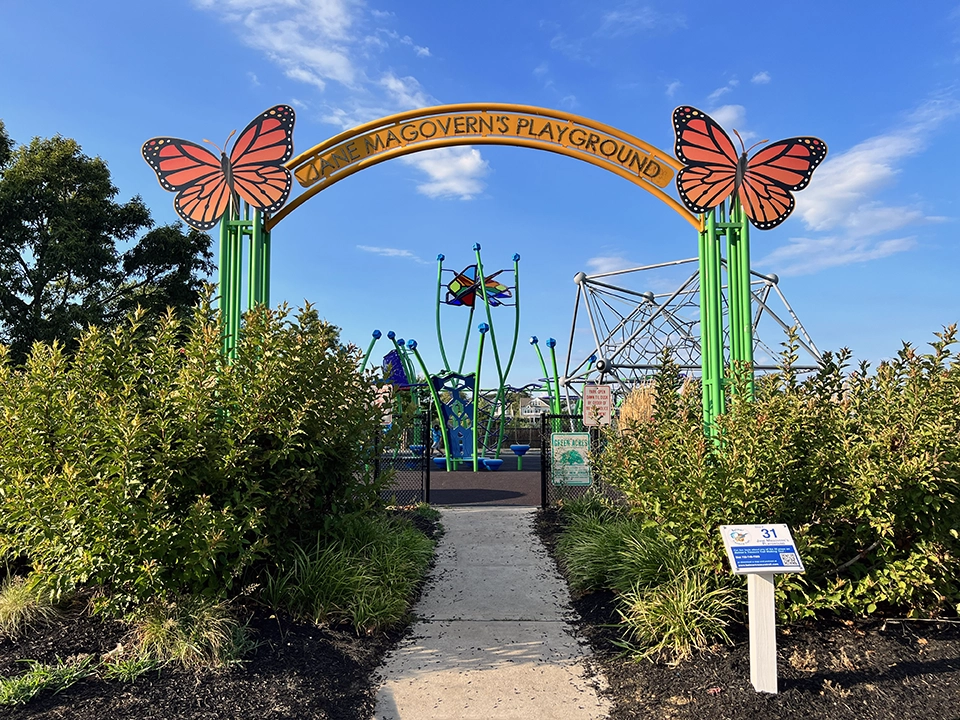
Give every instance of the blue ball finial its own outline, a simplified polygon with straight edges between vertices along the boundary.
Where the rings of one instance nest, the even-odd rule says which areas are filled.
[[[382,335],[381,331],[377,329],[375,329],[372,334],[373,338],[379,340]]]
[[[489,325],[486,323],[481,323],[478,327],[478,328],[481,333],[485,333],[489,331]]]
[[[445,256],[442,254],[438,254],[437,256],[437,260],[441,262],[445,259]]]
[[[397,342],[398,345],[402,347],[405,343],[404,339],[402,338],[398,338],[396,342]]]
[[[539,341],[537,336],[531,336],[530,340],[529,341],[531,345],[537,345]]]
[[[475,251],[479,251],[481,249],[481,245],[479,243],[475,243],[473,246],[473,250]]]
[[[556,342],[558,342],[553,338],[548,338],[547,342],[546,343],[547,347],[552,349],[556,346]]]
[[[417,341],[413,339],[409,339],[406,344],[409,349],[414,350],[417,348]]]
[[[387,335],[390,340],[392,340],[396,337],[396,333],[394,331],[390,330]]]
[[[597,358],[596,354],[592,354],[589,359],[589,362],[592,363],[596,362]]]
[[[516,253],[513,256],[513,260],[514,262],[518,262],[520,259],[520,254]]]

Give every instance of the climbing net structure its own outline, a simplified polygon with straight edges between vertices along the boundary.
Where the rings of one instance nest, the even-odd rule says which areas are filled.
[[[700,279],[697,257],[627,269],[590,275],[582,272],[575,276],[577,291],[567,357],[561,385],[576,393],[584,382],[596,380],[613,383],[616,394],[622,396],[639,384],[646,383],[659,366],[664,351],[668,350],[683,373],[699,374],[701,366],[700,323]],[[755,363],[755,371],[769,371],[777,368],[777,359],[790,330],[794,327],[801,355],[795,368],[800,371],[817,369],[821,354],[782,292],[777,275],[764,275],[750,270]],[[663,291],[662,271],[669,267],[682,278],[674,289]],[[587,329],[589,333],[588,351],[583,352],[584,342],[575,343]],[[725,285],[720,295],[724,316],[728,313]],[[723,346],[730,347],[726,332]]]

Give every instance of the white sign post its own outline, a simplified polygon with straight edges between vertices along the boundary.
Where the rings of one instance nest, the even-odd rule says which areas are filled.
[[[583,386],[583,426],[609,425],[611,422],[613,405],[612,400],[612,390],[610,385],[592,385],[588,384]]]
[[[747,574],[751,680],[756,692],[778,693],[774,573],[805,572],[788,527],[784,524],[761,524],[756,525],[725,525],[720,528],[733,574]]]

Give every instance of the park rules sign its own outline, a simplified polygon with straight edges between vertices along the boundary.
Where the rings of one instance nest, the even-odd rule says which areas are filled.
[[[583,425],[590,426],[609,425],[611,422],[613,405],[612,400],[612,390],[610,385],[592,385],[588,384],[583,387]]]
[[[553,485],[582,486],[588,486],[592,484],[591,470],[589,462],[590,444],[590,436],[588,432],[556,432],[551,434],[551,478]]]

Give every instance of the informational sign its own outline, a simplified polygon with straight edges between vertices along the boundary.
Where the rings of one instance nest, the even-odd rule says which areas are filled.
[[[768,574],[797,572],[801,573],[805,571],[787,524],[754,524],[752,525],[724,525],[720,528],[733,574]]]
[[[591,470],[589,462],[590,444],[590,435],[586,432],[556,432],[551,434],[551,477],[553,485],[582,486],[589,486],[592,481]]]
[[[590,426],[609,425],[611,422],[613,405],[612,400],[612,389],[610,385],[598,385],[585,385],[583,389],[583,425]]]

